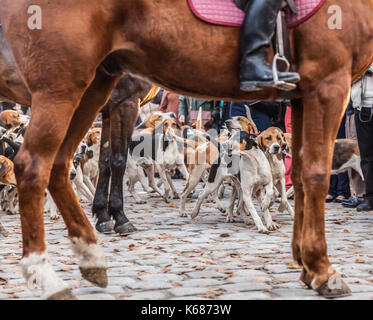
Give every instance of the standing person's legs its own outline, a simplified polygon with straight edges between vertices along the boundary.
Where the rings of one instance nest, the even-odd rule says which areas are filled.
[[[292,158],[288,156],[286,156],[285,159],[285,166],[286,170],[285,174],[286,184],[286,190],[288,190],[293,186],[292,183],[291,176]],[[291,122],[291,106],[287,106],[285,117],[285,128],[287,133],[292,133]]]
[[[366,211],[373,210],[373,142],[372,138],[373,134],[373,119],[368,122],[363,122],[369,119],[371,112],[371,108],[363,108],[362,112],[356,111],[355,118],[356,128],[358,139],[359,146],[361,157],[361,165],[365,180],[366,191],[363,203],[358,206],[357,209],[359,211]]]
[[[326,202],[332,202],[335,198],[337,195],[337,189],[338,179],[336,175],[331,175],[330,178],[330,184],[328,194],[326,198]]]
[[[351,198],[350,197],[350,185],[348,175],[345,171],[344,173],[337,174],[337,197],[335,200],[335,202],[337,202],[341,203],[343,200]]]
[[[363,199],[365,192],[365,184],[360,175],[354,169],[349,169],[348,172],[352,196],[351,199],[343,201],[342,204],[345,207],[352,208],[356,208],[360,204]],[[346,138],[356,140],[357,142],[357,136],[355,120],[355,114],[351,114],[346,116],[346,126],[345,124],[346,132]]]
[[[266,114],[258,111],[254,108],[250,108],[252,118],[259,131],[260,132],[264,131],[273,125],[270,117]]]

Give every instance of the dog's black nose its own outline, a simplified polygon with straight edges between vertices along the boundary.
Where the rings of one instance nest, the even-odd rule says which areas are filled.
[[[278,145],[274,146],[274,150],[275,152],[279,152],[280,148],[280,146],[276,146]]]
[[[76,176],[76,172],[75,171],[71,171],[70,174],[70,180],[74,180],[74,179]]]

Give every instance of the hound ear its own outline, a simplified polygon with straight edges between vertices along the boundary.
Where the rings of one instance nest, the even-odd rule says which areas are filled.
[[[87,136],[86,143],[88,147],[92,146],[93,144],[92,137],[92,133],[89,133]]]
[[[176,126],[178,130],[181,130],[181,126],[177,123],[176,122]]]
[[[263,151],[265,151],[265,147],[263,141],[263,136],[259,135],[258,138],[258,144],[259,148]]]
[[[253,134],[258,134],[258,130],[255,124],[254,123],[253,121],[251,124],[250,122],[250,127],[252,131],[253,132],[249,132]]]

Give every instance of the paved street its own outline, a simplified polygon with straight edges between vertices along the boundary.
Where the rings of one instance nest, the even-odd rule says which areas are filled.
[[[76,261],[72,253],[64,224],[61,218],[52,222],[47,215],[45,219],[48,250],[53,262],[53,266],[61,278],[67,280],[74,289],[74,294],[80,299],[243,299],[323,299],[311,290],[304,289],[298,280],[300,271],[292,265],[290,242],[291,242],[292,221],[289,215],[273,212],[274,220],[281,224],[281,229],[268,235],[259,234],[254,227],[244,225],[239,217],[234,224],[226,224],[224,215],[216,210],[211,202],[204,204],[197,221],[192,221],[188,218],[180,218],[178,212],[178,199],[169,204],[154,195],[146,195],[139,189],[139,195],[148,200],[147,204],[136,205],[126,191],[125,205],[128,215],[139,231],[129,237],[121,237],[114,235],[99,235],[108,261],[109,286],[105,289],[94,287],[81,278]],[[345,210],[338,204],[328,204],[326,214],[326,226],[329,256],[334,266],[344,274],[345,280],[353,292],[353,296],[343,299],[373,299],[373,213],[358,214],[353,210]],[[0,220],[9,233],[8,238],[0,238],[0,299],[37,299],[26,287],[19,266],[21,255],[21,237],[19,217],[1,214]],[[196,200],[190,200],[186,207],[190,212]],[[177,179],[177,189],[181,190],[185,182]],[[223,203],[228,203],[228,189]],[[93,222],[88,205],[87,214]]]

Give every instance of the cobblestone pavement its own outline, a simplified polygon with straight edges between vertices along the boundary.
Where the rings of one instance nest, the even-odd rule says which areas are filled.
[[[292,221],[289,215],[273,212],[274,220],[281,224],[281,229],[268,235],[259,234],[254,227],[244,225],[239,218],[232,224],[226,223],[224,215],[216,210],[212,203],[205,203],[197,220],[192,222],[189,218],[180,218],[178,212],[178,200],[174,200],[169,205],[154,195],[147,195],[138,190],[141,197],[148,200],[147,204],[135,204],[132,198],[126,193],[125,202],[126,212],[139,231],[128,237],[121,237],[114,235],[99,235],[108,263],[109,286],[104,290],[91,285],[81,277],[70,247],[65,226],[62,220],[52,221],[45,215],[47,244],[54,268],[59,276],[70,283],[76,296],[81,299],[233,299],[324,299],[311,290],[305,289],[299,281],[300,270],[292,265],[290,242],[291,242]],[[342,299],[373,299],[373,213],[357,213],[353,210],[346,210],[338,204],[328,204],[326,214],[326,227],[329,256],[334,266],[344,274],[345,280],[353,291],[353,296]],[[19,266],[21,255],[21,238],[19,217],[0,214],[0,220],[9,233],[8,238],[0,238],[0,299],[37,299],[26,287]],[[186,207],[190,212],[196,200],[190,200]],[[177,180],[176,184],[179,191],[183,186],[185,181]],[[89,206],[85,209],[92,222]],[[226,190],[224,205],[228,202]]]

